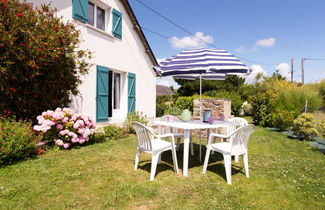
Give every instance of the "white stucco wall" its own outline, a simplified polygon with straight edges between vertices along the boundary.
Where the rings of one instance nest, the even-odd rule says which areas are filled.
[[[133,25],[123,5],[117,0],[93,1],[103,3],[111,8],[115,8],[122,13],[122,39],[118,39],[111,35],[112,25],[112,20],[111,11],[109,12],[108,33],[104,33],[88,25],[78,22],[83,41],[80,46],[83,49],[88,49],[93,52],[93,58],[90,62],[94,64],[89,73],[83,80],[82,84],[79,88],[82,97],[74,99],[79,105],[82,101],[82,107],[79,106],[79,110],[82,110],[82,113],[89,115],[94,119],[96,118],[96,65],[106,66],[111,70],[115,70],[121,73],[122,83],[121,103],[119,110],[113,110],[112,121],[123,121],[127,115],[128,100],[127,95],[128,86],[127,79],[127,72],[136,73],[136,111],[142,112],[149,117],[155,117],[156,91],[155,75],[152,69],[153,65],[149,57],[146,53],[143,45],[139,37],[133,27]],[[64,17],[64,21],[75,21],[72,17],[72,1],[52,0],[52,6],[58,8],[58,15]],[[48,3],[50,0],[28,0],[38,6],[41,3]]]

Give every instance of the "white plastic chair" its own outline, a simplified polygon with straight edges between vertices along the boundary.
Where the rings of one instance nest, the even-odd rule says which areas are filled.
[[[173,133],[174,135],[174,137],[177,141],[177,151],[179,148],[181,138],[184,138],[184,133],[179,133],[178,130],[171,127],[164,127],[162,131],[164,133]],[[160,120],[165,121],[170,121],[172,118],[172,121],[176,122],[180,122],[182,121],[175,116],[171,115],[165,115],[161,117]],[[190,138],[190,146],[191,154],[193,157],[194,153],[194,149],[192,139],[192,135]]]
[[[172,156],[174,167],[175,172],[178,173],[178,166],[174,140],[174,135],[170,133],[167,134],[157,135],[149,128],[142,124],[137,122],[132,122],[132,126],[135,131],[136,131],[137,137],[137,149],[136,153],[134,169],[137,170],[138,166],[140,160],[141,152],[146,152],[152,154],[152,161],[151,166],[150,181],[154,180],[156,169],[158,162],[160,162],[161,155],[164,151],[171,150],[172,152]],[[166,137],[171,137],[171,142],[166,141],[161,139],[164,138],[168,138]]]
[[[215,151],[223,154],[227,183],[231,185],[231,156],[236,156],[243,155],[243,160],[245,169],[245,173],[247,177],[249,177],[248,160],[248,152],[247,145],[251,134],[255,129],[254,125],[247,125],[240,128],[231,134],[226,136],[214,133],[211,133],[209,137],[209,142],[207,146],[206,156],[203,167],[202,173],[206,173],[208,163],[210,154],[211,151]],[[215,143],[212,144],[213,137],[216,137],[229,139],[229,142]]]
[[[231,122],[240,123],[240,126],[231,126],[227,127],[227,135],[231,134],[232,133],[237,129],[244,126],[248,125],[248,121],[246,119],[238,117],[232,117],[234,118],[230,118],[225,121],[227,121]],[[235,162],[238,162],[239,161],[239,157],[237,156],[234,157]]]

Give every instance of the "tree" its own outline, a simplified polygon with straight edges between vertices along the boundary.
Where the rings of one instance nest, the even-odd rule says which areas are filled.
[[[216,90],[214,91],[223,90],[230,92],[238,92],[245,81],[245,79],[237,76],[231,75],[227,76],[225,80],[203,80],[202,83],[202,93],[209,91]],[[175,79],[177,83],[181,85],[181,86],[177,91],[178,94],[182,96],[191,96],[195,94],[199,94],[200,88],[199,83],[199,79],[193,80]]]
[[[80,41],[79,33],[74,23],[63,23],[62,17],[57,17],[54,9],[50,8],[50,5],[46,5],[33,9],[32,5],[16,0],[0,0],[0,92],[0,110],[6,114],[12,114],[20,118],[26,118],[33,119],[40,113],[45,110],[65,106],[70,102],[69,95],[78,93],[77,87],[81,82],[81,76],[87,74],[90,66],[87,60],[91,58],[89,50],[81,50],[77,48]]]

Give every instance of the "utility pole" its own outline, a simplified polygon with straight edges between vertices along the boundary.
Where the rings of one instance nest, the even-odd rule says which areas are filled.
[[[301,72],[302,76],[301,74],[302,79],[301,82],[302,80],[302,85],[304,85],[304,60],[306,59],[302,58],[301,63],[301,68],[302,74]]]
[[[294,64],[294,59],[291,59],[291,83],[293,82],[293,78]]]

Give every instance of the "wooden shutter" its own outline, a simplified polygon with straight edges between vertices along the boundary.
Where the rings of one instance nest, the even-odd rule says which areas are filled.
[[[118,11],[115,9],[113,9],[112,12],[113,19],[112,32],[114,36],[120,39],[122,38],[122,13]]]
[[[88,19],[88,0],[72,0],[72,5],[73,9],[72,10],[73,14],[73,18],[78,20],[84,23],[87,23]]]
[[[128,73],[128,113],[135,111],[136,103],[136,75],[132,73]]]
[[[97,65],[97,77],[96,96],[96,121],[99,122],[104,122],[108,121],[109,111],[108,109],[109,97],[108,81],[109,77],[109,69],[106,67]]]

